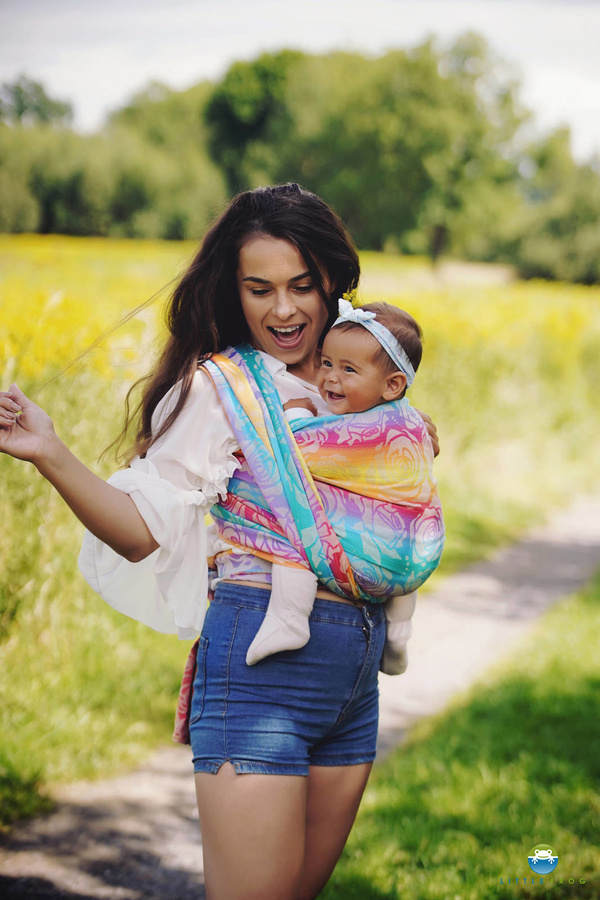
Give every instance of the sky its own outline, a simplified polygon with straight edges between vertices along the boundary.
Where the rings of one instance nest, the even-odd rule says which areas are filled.
[[[75,127],[87,132],[100,127],[107,112],[118,107],[154,79],[180,90],[206,78],[217,80],[235,59],[254,59],[259,53],[289,47],[313,53],[345,48],[376,56],[389,49],[412,47],[434,34],[444,46],[469,29],[485,36],[494,52],[517,71],[522,83],[522,101],[533,112],[538,134],[566,124],[571,128],[573,152],[581,160],[600,153],[600,0],[23,0],[0,0],[0,82],[12,81],[22,72],[44,84],[50,95],[71,101],[75,109]]]

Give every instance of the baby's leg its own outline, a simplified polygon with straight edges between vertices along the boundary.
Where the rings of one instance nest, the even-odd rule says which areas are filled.
[[[386,628],[386,639],[379,670],[390,675],[401,674],[406,670],[408,663],[406,645],[412,633],[412,624],[411,619],[416,605],[417,591],[405,595],[394,597],[385,603]]]
[[[272,564],[272,589],[269,604],[262,624],[247,652],[246,661],[248,665],[252,665],[267,656],[283,650],[299,649],[308,642],[310,635],[308,619],[312,610],[317,588],[317,579],[312,571]]]

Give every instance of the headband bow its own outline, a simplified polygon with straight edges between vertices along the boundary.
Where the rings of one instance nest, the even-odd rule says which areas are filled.
[[[338,322],[342,321],[353,322],[357,324],[362,324],[367,320],[376,318],[375,313],[359,308],[354,308],[349,300],[340,298],[338,302]]]
[[[415,371],[405,351],[395,337],[386,327],[376,320],[376,314],[368,310],[353,307],[351,303],[341,297],[338,302],[338,316],[332,327],[339,324],[350,323],[360,324],[368,330],[382,346],[393,361],[405,375],[407,379],[407,388],[411,385],[415,377]]]

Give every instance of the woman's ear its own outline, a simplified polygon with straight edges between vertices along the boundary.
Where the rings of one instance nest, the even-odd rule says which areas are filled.
[[[399,371],[396,371],[387,377],[384,390],[381,397],[388,402],[398,399],[404,393],[407,383],[407,379],[405,374]]]

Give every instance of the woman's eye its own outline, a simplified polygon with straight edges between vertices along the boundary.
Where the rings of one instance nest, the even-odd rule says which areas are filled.
[[[265,289],[252,289],[251,292],[253,296],[256,296],[261,297],[267,294],[269,290]]]
[[[308,285],[299,285],[295,288],[301,293],[307,293],[313,290],[314,289],[314,285],[310,284]]]

